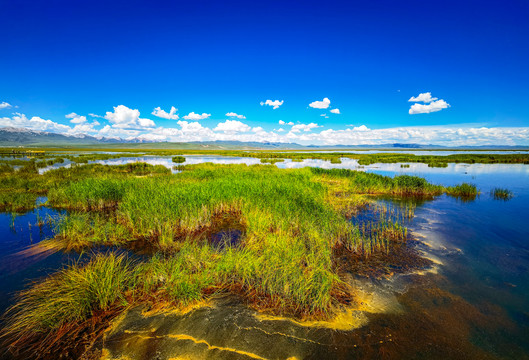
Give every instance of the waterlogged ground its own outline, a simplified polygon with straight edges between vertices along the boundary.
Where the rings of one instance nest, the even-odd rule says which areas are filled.
[[[526,225],[529,214],[529,165],[479,164],[450,164],[445,168],[430,168],[425,164],[412,163],[404,169],[400,164],[374,164],[360,167],[356,160],[343,159],[340,165],[321,160],[286,161],[275,164],[281,168],[311,166],[329,168],[345,168],[379,173],[384,175],[407,174],[422,176],[434,183],[453,185],[463,181],[475,183],[482,193],[475,201],[465,202],[445,196],[417,204],[415,216],[407,226],[419,241],[413,245],[435,263],[430,269],[402,275],[369,279],[350,276],[347,281],[357,289],[355,303],[343,309],[339,317],[328,322],[305,323],[260,314],[247,307],[234,297],[222,297],[196,308],[181,312],[149,313],[143,308],[135,308],[116,319],[100,345],[102,357],[107,359],[198,358],[223,359],[273,359],[302,358],[323,359],[347,358],[430,359],[529,359],[529,231]],[[8,214],[0,214],[0,263],[1,271],[0,306],[2,310],[13,301],[11,295],[24,287],[27,281],[42,277],[79,256],[75,252],[69,255],[27,256],[24,250],[30,245],[52,235],[51,226],[41,219],[58,215],[52,210],[41,208],[37,211],[13,218]],[[206,162],[259,164],[260,159],[213,156],[186,156],[186,164]],[[170,167],[174,165],[169,157],[144,156],[97,161],[106,164],[121,164],[139,161]],[[494,199],[488,192],[497,185],[512,190],[515,196],[507,201]]]

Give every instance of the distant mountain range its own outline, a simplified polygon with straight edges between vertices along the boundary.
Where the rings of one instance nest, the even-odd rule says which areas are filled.
[[[147,142],[137,139],[129,141],[110,138],[98,138],[87,135],[67,135],[41,131],[35,131],[22,128],[6,127],[0,129],[0,147],[54,147],[61,148],[84,147],[89,148],[102,147],[110,149],[130,148],[135,149],[168,149],[175,150],[179,149],[214,150],[255,150],[259,149],[268,150],[335,150],[358,149],[449,149],[446,147],[435,145],[392,143],[380,145],[338,145],[330,146],[310,145],[306,146],[294,143],[253,142],[225,141],[181,142]],[[485,149],[501,149],[514,150],[529,149],[528,146],[487,145],[483,146],[449,147],[453,149],[472,149],[476,150]]]
[[[11,147],[16,146],[53,146],[76,145],[88,145],[106,143],[118,143],[122,141],[114,139],[100,139],[87,135],[71,135],[71,136],[49,132],[29,130],[23,128],[5,127],[0,129],[0,146],[7,146]]]

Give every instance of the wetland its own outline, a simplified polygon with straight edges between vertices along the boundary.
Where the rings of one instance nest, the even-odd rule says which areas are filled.
[[[39,153],[18,153],[5,148],[0,167],[0,224],[3,236],[0,251],[2,274],[2,358],[168,359],[173,358],[251,359],[440,358],[528,358],[529,234],[523,222],[529,213],[529,156],[526,152],[433,154],[396,153],[201,151],[86,152],[58,150]]]

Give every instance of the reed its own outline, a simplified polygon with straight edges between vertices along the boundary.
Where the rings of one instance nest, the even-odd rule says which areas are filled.
[[[492,189],[490,193],[493,198],[497,200],[509,200],[514,196],[512,192],[512,191],[506,188],[502,188],[496,187]]]
[[[458,197],[464,200],[470,200],[475,199],[479,192],[474,184],[466,183],[462,183],[462,184],[450,187],[447,187],[446,193],[451,196]]]
[[[91,317],[96,313],[118,307],[123,308],[129,303],[127,299],[127,291],[134,287],[135,276],[130,263],[124,256],[112,253],[95,255],[90,262],[84,265],[80,264],[74,264],[50,276],[18,294],[18,302],[8,309],[6,315],[6,322],[1,334],[5,343],[9,343],[9,347],[15,348],[30,343],[32,338],[41,337],[44,343],[47,337],[53,337],[53,333],[66,324],[79,323]]]

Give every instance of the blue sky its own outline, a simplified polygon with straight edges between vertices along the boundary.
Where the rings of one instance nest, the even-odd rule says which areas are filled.
[[[45,1],[17,2],[0,0],[0,33],[4,34],[0,46],[0,126],[14,126],[73,134],[179,141],[198,140],[288,141],[303,143],[360,143],[411,142],[446,144],[529,144],[529,3],[524,0],[503,2],[463,1],[426,2],[422,1],[302,1],[172,1]],[[151,114],[157,106],[168,113],[173,106],[178,109],[169,120]],[[284,102],[278,107],[259,104],[267,100]],[[191,112],[204,115],[204,119],[185,119]],[[410,98],[429,93],[418,98],[426,101],[409,102]],[[340,114],[330,113],[330,109],[339,109]],[[245,117],[226,116],[234,112]]]

